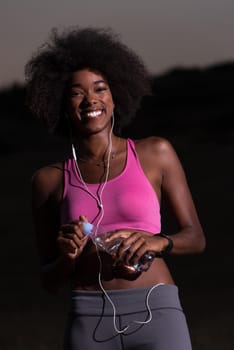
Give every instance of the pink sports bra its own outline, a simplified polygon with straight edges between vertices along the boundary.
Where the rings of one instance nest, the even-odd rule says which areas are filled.
[[[119,175],[107,182],[102,194],[102,202],[104,211],[104,215],[100,224],[103,232],[112,231],[122,229],[129,229],[140,230],[155,234],[160,232],[161,226],[160,205],[156,194],[152,186],[145,175],[139,161],[135,148],[134,142],[128,138],[127,143],[127,157],[125,167]],[[80,215],[85,215],[91,223],[95,225],[99,220],[102,208],[98,207],[97,202],[90,192],[96,197],[99,190],[100,192],[100,184],[86,184],[89,191],[85,188],[78,174],[74,158],[68,158],[64,164],[64,192],[60,210],[61,216],[61,224],[67,223],[73,220],[78,220]]]

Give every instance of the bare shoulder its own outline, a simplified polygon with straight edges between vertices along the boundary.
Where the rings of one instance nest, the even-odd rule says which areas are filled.
[[[59,192],[62,186],[63,180],[63,164],[64,163],[60,162],[59,163],[55,163],[50,165],[48,165],[37,170],[33,175],[31,180],[33,196],[35,196],[37,200],[35,201],[39,202],[47,200],[50,196],[54,194]]]
[[[148,137],[143,139],[135,140],[135,142],[136,148],[138,153],[143,154],[144,154],[144,156],[150,155],[148,156],[155,156],[164,158],[171,154],[175,153],[174,149],[172,145],[167,139],[161,137],[151,136],[153,137]]]
[[[53,185],[54,183],[54,181],[60,180],[63,172],[63,166],[62,162],[58,162],[60,163],[56,163],[49,165],[48,165],[39,169],[33,174],[32,179],[32,184],[37,185],[37,184],[43,187],[49,185],[49,184]]]

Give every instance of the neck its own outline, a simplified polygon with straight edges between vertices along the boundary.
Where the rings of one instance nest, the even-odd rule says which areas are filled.
[[[90,160],[99,162],[103,161],[107,158],[108,154],[108,151],[111,151],[111,153],[116,153],[118,145],[118,140],[120,139],[113,134],[109,134],[104,136],[99,134],[84,138],[80,138],[76,141],[74,143],[76,147],[77,153],[77,157],[81,160],[88,161]],[[108,148],[111,147],[111,150]]]

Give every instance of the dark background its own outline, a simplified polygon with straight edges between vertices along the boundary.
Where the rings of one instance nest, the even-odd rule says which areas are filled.
[[[170,257],[168,263],[175,279],[180,288],[180,294],[187,317],[195,350],[219,349],[226,350],[234,349],[234,304],[233,300],[234,284],[233,262],[234,250],[234,219],[233,192],[234,166],[233,162],[234,150],[234,104],[233,100],[234,72],[234,62],[229,62],[200,69],[173,69],[160,76],[152,77],[153,95],[146,97],[133,125],[124,134],[136,138],[154,135],[165,137],[171,141],[182,162],[207,240],[207,249],[202,255],[190,256]],[[0,274],[1,278],[0,299],[0,350],[7,350],[53,350],[61,349],[62,338],[68,304],[68,290],[66,289],[57,296],[50,295],[43,291],[40,284],[38,263],[31,217],[30,198],[30,181],[33,174],[39,167],[62,159],[69,153],[68,145],[58,138],[47,133],[29,114],[24,105],[25,88],[20,85],[14,85],[0,91],[1,118],[0,141],[1,173],[1,188],[0,203],[1,213],[0,236]],[[163,216],[163,232],[171,232],[175,227],[170,213],[166,210],[167,214]],[[166,208],[163,202],[163,214]]]

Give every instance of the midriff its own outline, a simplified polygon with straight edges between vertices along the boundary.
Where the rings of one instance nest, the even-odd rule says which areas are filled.
[[[117,272],[113,272],[113,259],[109,254],[101,252],[100,253],[102,264],[101,280],[103,287],[108,290],[126,289],[135,288],[141,288],[154,285],[159,283],[174,284],[173,279],[165,262],[162,258],[155,258],[147,271],[139,273],[128,273],[126,269],[118,268]],[[94,246],[87,247],[85,254],[85,252],[78,258],[75,271],[72,280],[72,290],[100,290],[99,281],[99,269],[100,263]]]

